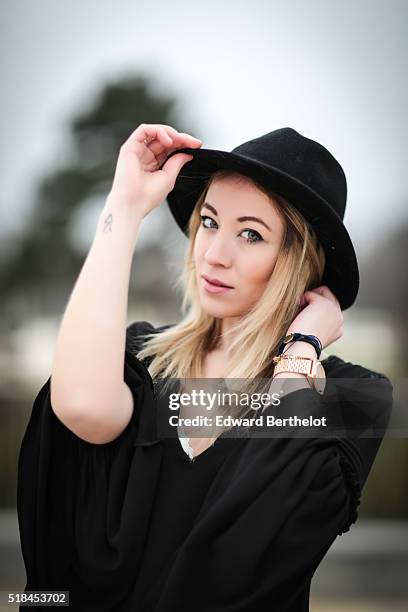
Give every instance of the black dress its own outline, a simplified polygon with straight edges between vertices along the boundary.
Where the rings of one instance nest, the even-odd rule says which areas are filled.
[[[114,441],[98,445],[81,440],[57,418],[50,405],[50,378],[37,393],[19,454],[17,506],[22,550],[27,576],[26,590],[61,590],[70,591],[70,610],[81,612],[185,612],[307,612],[311,578],[334,540],[356,521],[361,492],[382,441],[392,410],[392,383],[383,375],[333,356],[323,361],[327,377],[370,381],[370,395],[379,401],[370,401],[370,417],[376,424],[377,437],[348,437],[232,438],[223,436],[191,462],[177,437],[161,439],[156,432],[156,388],[146,367],[134,354],[145,333],[162,330],[143,320],[128,326],[123,378],[133,393],[136,408],[127,427]],[[310,414],[319,414],[322,398],[313,389],[301,389],[284,396],[281,406],[290,411],[300,401]],[[345,402],[339,401],[347,416],[355,413],[352,393]],[[58,609],[38,606],[34,609]]]

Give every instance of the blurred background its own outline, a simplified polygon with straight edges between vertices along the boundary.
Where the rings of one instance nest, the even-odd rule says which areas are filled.
[[[202,139],[203,147],[227,149],[274,129],[289,126],[326,146],[342,164],[349,182],[345,223],[354,242],[360,266],[361,288],[355,305],[345,313],[345,335],[327,351],[395,378],[407,377],[408,222],[407,179],[407,3],[402,0],[294,1],[261,0],[194,3],[183,0],[147,2],[126,0],[73,0],[64,3],[51,0],[1,0],[0,59],[2,71],[1,129],[0,320],[0,460],[0,589],[23,590],[25,582],[15,507],[18,452],[35,396],[49,377],[56,335],[68,298],[93,240],[97,220],[110,187],[120,146],[140,123],[164,123]],[[383,442],[363,493],[359,521],[336,541],[313,578],[310,610],[334,612],[408,610],[408,439],[387,437]],[[157,325],[179,321],[181,296],[173,289],[187,243],[164,203],[144,219],[134,255],[127,321],[147,320]]]

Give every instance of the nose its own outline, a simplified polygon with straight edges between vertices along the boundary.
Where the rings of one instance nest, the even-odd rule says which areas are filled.
[[[231,250],[227,243],[227,241],[222,237],[220,232],[218,232],[217,235],[212,238],[210,243],[208,247],[205,251],[204,257],[207,263],[214,266],[221,265],[225,267],[231,267],[232,255]]]

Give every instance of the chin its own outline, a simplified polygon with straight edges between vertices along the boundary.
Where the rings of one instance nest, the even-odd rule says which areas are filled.
[[[231,305],[223,304],[209,303],[209,300],[201,298],[201,305],[204,312],[209,315],[220,319],[232,317],[238,317],[243,315],[245,311],[244,309],[237,309],[235,304],[233,308]]]

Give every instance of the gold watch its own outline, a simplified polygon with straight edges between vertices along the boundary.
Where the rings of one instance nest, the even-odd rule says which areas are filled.
[[[323,394],[326,384],[326,377],[324,368],[320,361],[312,358],[299,356],[291,356],[279,355],[273,358],[275,365],[273,376],[281,372],[290,372],[303,374],[306,376],[310,386],[320,394]]]

